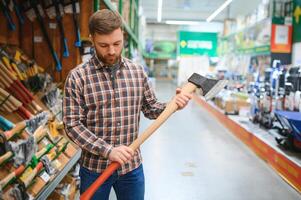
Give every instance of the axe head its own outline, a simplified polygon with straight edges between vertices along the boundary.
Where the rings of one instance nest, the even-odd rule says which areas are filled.
[[[189,82],[197,86],[197,87],[202,89],[203,95],[204,96],[206,100],[208,100],[216,96],[227,84],[227,80],[222,80],[210,79],[200,75],[196,73],[195,73],[188,79],[188,83]]]
[[[50,112],[44,111],[40,113],[31,118],[32,119],[26,120],[26,131],[31,134],[33,134],[38,127],[42,125],[45,125],[47,122],[50,116],[49,113]]]

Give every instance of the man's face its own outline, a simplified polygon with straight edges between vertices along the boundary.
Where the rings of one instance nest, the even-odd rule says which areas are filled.
[[[119,28],[110,33],[111,34],[100,34],[96,33],[92,36],[92,40],[94,44],[96,52],[98,57],[104,64],[108,65],[112,65],[119,61],[122,52],[123,46],[123,34],[122,30]]]

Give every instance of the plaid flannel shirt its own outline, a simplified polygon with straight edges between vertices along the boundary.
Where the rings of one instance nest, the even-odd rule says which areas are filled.
[[[108,156],[113,147],[124,145],[128,146],[137,138],[138,134],[141,110],[147,118],[154,119],[158,117],[165,108],[166,104],[160,103],[157,100],[154,93],[149,84],[147,76],[142,67],[125,58],[121,59],[119,68],[114,79],[112,77],[109,69],[94,55],[87,63],[78,66],[71,71],[67,77],[64,90],[63,109],[63,119],[67,135],[83,150],[80,162],[82,166],[94,172],[101,173],[110,163]],[[135,152],[134,158],[119,169],[118,174],[123,175],[135,169],[141,164],[142,160],[140,149]]]

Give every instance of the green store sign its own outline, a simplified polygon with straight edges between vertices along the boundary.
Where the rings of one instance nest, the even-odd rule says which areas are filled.
[[[293,41],[294,43],[299,42],[301,42],[301,0],[294,0],[294,4],[293,19]]]
[[[217,33],[210,33],[196,32],[180,31],[178,34],[178,51],[179,55],[207,55],[211,57],[216,57],[217,55]]]

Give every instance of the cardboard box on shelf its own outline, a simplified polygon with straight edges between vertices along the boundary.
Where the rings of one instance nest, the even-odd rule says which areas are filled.
[[[38,178],[37,176],[34,180],[34,182],[28,189],[28,193],[32,195],[34,197],[36,197],[38,194],[43,188],[46,184],[48,182],[45,182],[42,178],[38,176]]]
[[[75,178],[68,174],[69,175],[66,175],[60,184],[58,188],[57,187],[48,198],[48,200],[67,200],[65,199],[74,200],[75,198],[75,196],[78,191],[77,192],[76,180]],[[62,190],[64,187],[65,191],[63,192]],[[67,192],[66,190],[67,188]]]
[[[77,150],[74,146],[73,144],[69,143],[65,151],[64,152],[65,155],[69,158],[73,157],[76,153],[77,151]]]

